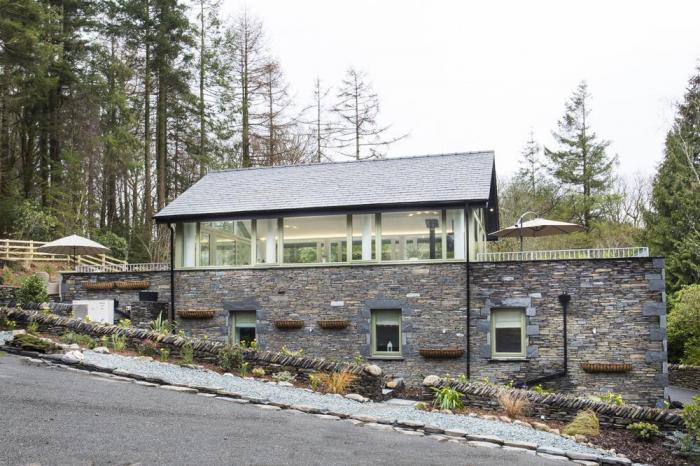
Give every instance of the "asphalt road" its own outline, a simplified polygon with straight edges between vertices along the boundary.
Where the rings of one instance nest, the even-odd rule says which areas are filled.
[[[320,419],[312,415],[279,411],[267,411],[254,406],[237,404],[218,399],[148,387],[55,368],[29,366],[13,355],[5,354],[0,357],[0,464],[15,465],[42,464],[156,464],[327,465],[336,464],[359,465],[371,464],[412,465],[449,464],[472,465],[503,465],[562,464],[524,453],[456,444],[353,425],[349,422]]]

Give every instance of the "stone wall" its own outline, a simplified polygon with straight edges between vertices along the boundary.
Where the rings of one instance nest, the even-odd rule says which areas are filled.
[[[122,328],[115,325],[107,325],[32,311],[13,309],[6,309],[6,314],[8,318],[16,321],[20,327],[25,327],[30,322],[36,322],[40,332],[56,335],[61,335],[69,331],[90,335],[98,338],[117,334],[126,337],[126,346],[136,351],[145,339],[171,350],[171,356],[179,356],[183,345],[188,341],[192,342],[195,359],[217,364],[218,354],[224,345],[218,342],[183,338],[176,335],[164,335],[141,328]],[[249,370],[255,367],[263,367],[268,375],[283,371],[289,372],[300,382],[308,382],[308,376],[313,373],[346,371],[355,375],[355,379],[350,385],[349,390],[374,400],[382,400],[383,374],[376,366],[362,365],[335,362],[319,358],[297,357],[266,351],[244,350],[243,357],[249,364]]]
[[[156,319],[160,316],[164,320],[168,319],[169,303],[159,302],[131,302],[130,319],[133,326],[140,328],[150,328],[150,322]]]
[[[0,285],[0,306],[6,306],[14,304],[16,300],[16,293],[19,288],[7,285]]]
[[[663,260],[648,258],[624,259],[483,263],[471,263],[471,378],[524,382],[563,370],[562,310],[557,297],[565,292],[571,296],[568,325],[569,361],[568,376],[548,383],[554,388],[584,393],[617,392],[628,402],[650,405],[663,399],[663,387],[666,383],[665,320]],[[229,340],[230,315],[239,311],[256,311],[256,332],[259,348],[271,351],[304,349],[305,355],[351,361],[358,356],[370,360],[370,314],[372,309],[401,309],[402,318],[402,358],[372,360],[391,376],[404,377],[409,385],[419,385],[424,376],[467,373],[466,328],[467,315],[466,270],[465,263],[437,263],[431,264],[378,265],[176,271],[175,278],[175,310],[210,310],[215,314],[211,319],[178,320],[178,324],[188,335],[208,337],[221,343]],[[527,312],[528,358],[516,361],[492,361],[489,332],[491,311],[500,307],[520,307]],[[117,297],[121,303],[139,298],[122,290],[85,291],[80,284],[85,280],[115,280],[150,279],[152,291],[159,291],[159,301],[169,301],[169,273],[163,272],[133,274],[66,274],[64,278],[64,299]],[[587,374],[580,369],[580,362],[631,362],[632,371],[620,374]],[[458,348],[466,353],[457,359],[424,359],[419,353],[419,349]],[[321,329],[317,321],[323,319],[347,319],[351,325],[341,330]],[[304,320],[301,329],[281,330],[275,327],[274,320]]]
[[[544,416],[545,419],[569,422],[582,410],[589,409],[595,411],[598,416],[601,425],[618,428],[624,428],[628,425],[637,422],[650,422],[656,424],[662,429],[671,431],[683,428],[683,419],[680,413],[669,410],[642,407],[635,405],[627,404],[619,406],[585,398],[559,394],[539,394],[535,392],[479,383],[462,383],[446,380],[441,380],[436,383],[437,386],[450,386],[462,393],[465,405],[493,411],[503,411],[498,400],[500,396],[504,395],[527,399],[529,414],[534,417]],[[433,393],[430,387],[424,387],[424,399],[433,399]]]
[[[686,365],[670,364],[668,368],[669,370],[669,384],[672,385],[695,390],[700,390],[700,366],[690,366]]]

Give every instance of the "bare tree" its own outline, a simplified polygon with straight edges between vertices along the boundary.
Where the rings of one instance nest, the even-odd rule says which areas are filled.
[[[343,155],[355,158],[357,160],[382,157],[389,145],[407,136],[387,137],[390,126],[380,126],[377,120],[380,108],[378,96],[373,90],[364,73],[350,67],[342,81],[337,97],[338,101],[333,110],[339,120],[334,142]]]

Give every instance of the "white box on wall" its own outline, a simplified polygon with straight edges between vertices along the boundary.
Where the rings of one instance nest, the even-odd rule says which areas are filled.
[[[76,306],[80,307],[87,306],[87,315],[91,321],[98,322],[102,322],[112,324],[114,323],[114,300],[75,300],[71,302],[75,310]],[[77,318],[79,316],[74,313]]]

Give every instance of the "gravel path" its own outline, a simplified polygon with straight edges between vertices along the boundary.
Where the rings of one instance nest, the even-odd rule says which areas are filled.
[[[4,346],[5,342],[13,340],[13,337],[12,332],[8,331],[0,331],[0,346]]]
[[[212,371],[185,368],[172,364],[144,360],[112,354],[100,354],[85,350],[85,362],[108,369],[120,369],[146,377],[158,378],[172,384],[205,386],[210,388],[227,390],[244,396],[288,404],[305,405],[320,409],[352,415],[363,415],[386,419],[418,421],[445,429],[461,429],[471,434],[496,436],[508,441],[524,441],[565,450],[602,455],[606,451],[593,449],[557,435],[513,424],[460,415],[453,415],[420,411],[412,407],[383,403],[362,403],[347,399],[339,395],[322,394],[292,387],[287,387],[255,380],[249,380],[234,376],[226,376]]]

